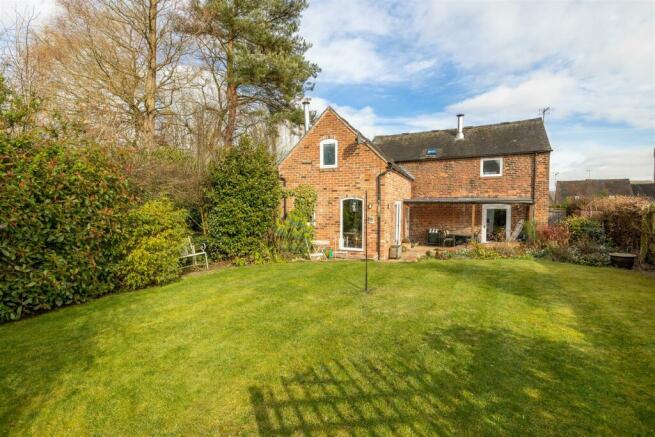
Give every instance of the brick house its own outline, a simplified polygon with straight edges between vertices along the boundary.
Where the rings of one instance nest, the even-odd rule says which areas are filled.
[[[522,220],[534,219],[541,224],[547,223],[549,199],[549,161],[551,148],[542,120],[536,119],[474,127],[463,127],[463,116],[458,116],[458,128],[407,134],[379,136],[370,141],[331,108],[327,108],[310,128],[308,124],[308,113],[306,104],[306,133],[280,163],[279,170],[283,184],[290,188],[305,184],[313,186],[318,194],[315,220],[316,238],[330,242],[331,247],[350,257],[363,257],[365,246],[371,258],[387,259],[391,245],[400,244],[404,239],[426,243],[429,229],[436,228],[452,233],[472,236],[483,242],[508,239]]]

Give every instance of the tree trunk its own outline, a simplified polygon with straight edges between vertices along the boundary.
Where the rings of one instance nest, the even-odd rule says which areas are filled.
[[[148,14],[148,32],[147,36],[148,50],[148,63],[146,72],[145,95],[145,111],[143,131],[144,143],[147,148],[152,148],[155,144],[155,121],[156,81],[157,59],[157,26],[158,0],[150,0]]]
[[[236,122],[238,101],[237,87],[234,69],[234,59],[233,48],[234,44],[230,35],[227,45],[226,58],[226,65],[227,87],[226,95],[227,101],[227,119],[224,138],[225,147],[232,148],[236,126]]]

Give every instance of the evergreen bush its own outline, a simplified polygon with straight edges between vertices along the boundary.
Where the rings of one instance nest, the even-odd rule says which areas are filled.
[[[127,255],[120,265],[121,282],[124,288],[132,290],[154,285],[161,285],[175,280],[181,275],[180,260],[180,251],[189,232],[186,222],[187,212],[181,209],[176,209],[172,202],[166,198],[162,198],[149,201],[129,213],[130,230],[125,249]]]
[[[209,186],[206,195],[209,208],[208,221],[209,233],[208,250],[212,258],[245,261],[261,261],[271,257],[271,251],[276,221],[279,211],[281,192],[279,177],[274,156],[262,145],[255,144],[245,135],[238,144],[225,152],[210,169]]]
[[[0,257],[0,321],[17,319],[24,315],[82,302],[115,290],[117,282],[117,267],[122,257],[122,246],[125,238],[127,209],[133,198],[128,182],[117,165],[102,150],[90,145],[71,145],[35,133],[16,137],[0,134]]]

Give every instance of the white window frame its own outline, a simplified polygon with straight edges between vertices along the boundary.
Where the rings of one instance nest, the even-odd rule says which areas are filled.
[[[483,177],[499,177],[503,176],[503,168],[504,164],[503,159],[502,157],[494,157],[492,158],[482,158],[480,161],[480,176]],[[500,165],[500,173],[498,174],[485,174],[484,171],[484,162],[487,161],[492,161],[490,160],[499,161]]]
[[[364,245],[368,242],[365,234],[364,235],[365,227],[364,219],[365,214],[364,209],[366,206],[364,203],[364,199],[356,197],[348,197],[340,199],[340,207],[339,211],[340,217],[340,225],[339,246],[340,250],[349,251],[355,251],[359,252],[364,251]],[[344,243],[343,232],[343,203],[348,200],[356,200],[361,201],[362,207],[362,247],[360,248],[345,247]]]
[[[487,227],[486,223],[487,217],[487,209],[502,209],[506,210],[506,241],[510,241],[512,223],[512,219],[511,214],[512,206],[508,204],[485,204],[482,206],[481,227],[481,232],[480,239],[481,243],[487,243]]]
[[[335,139],[325,139],[321,140],[319,150],[320,148],[320,168],[323,169],[338,168],[338,141]],[[334,165],[324,165],[324,157],[323,150],[325,144],[334,144],[335,148],[335,160]]]

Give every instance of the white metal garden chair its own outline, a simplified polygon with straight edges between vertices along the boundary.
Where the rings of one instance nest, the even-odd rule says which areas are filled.
[[[311,243],[311,247],[308,242],[308,252],[310,260],[327,260],[327,257],[324,251],[329,247],[330,243],[328,240],[313,240]]]
[[[197,256],[204,256],[206,269],[208,270],[208,258],[205,250],[207,246],[203,243],[200,247],[200,251],[196,251],[195,246],[192,241],[191,237],[187,237],[187,241],[182,249],[180,259],[192,258],[192,262],[191,267],[197,267]]]

